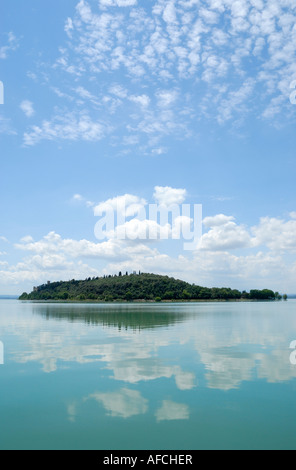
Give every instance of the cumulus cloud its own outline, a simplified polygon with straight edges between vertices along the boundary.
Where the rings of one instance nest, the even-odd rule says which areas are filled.
[[[48,256],[54,257],[59,254],[69,257],[72,259],[83,258],[117,259],[125,260],[133,257],[133,255],[140,254],[148,254],[153,255],[154,252],[147,247],[138,243],[135,245],[125,244],[123,240],[119,240],[112,238],[109,239],[105,242],[97,243],[84,239],[80,240],[64,239],[60,235],[55,232],[51,232],[40,240],[35,242],[28,239],[20,243],[15,244],[15,248],[28,252],[34,253],[39,256],[43,257],[42,259],[46,260]]]
[[[114,197],[100,203],[94,207],[94,215],[97,216],[102,215],[102,213],[112,211],[119,213],[126,217],[132,216],[138,213],[147,204],[146,200],[135,195],[129,194],[125,194],[125,195]]]
[[[156,186],[154,190],[153,198],[156,203],[150,204],[144,199],[135,195],[127,194],[106,200],[94,206],[94,216],[101,216],[106,213],[106,218],[98,222],[95,232],[98,239],[140,240],[152,241],[170,239],[168,238],[179,239],[185,233],[189,233],[192,224],[192,220],[189,216],[182,214],[182,210],[180,206],[185,199],[187,194],[186,190],[177,188]]]
[[[279,218],[275,218],[265,217],[260,220],[260,225],[252,227],[252,231],[255,237],[254,243],[258,246],[263,245],[267,246],[270,250],[278,252],[287,252],[296,253],[296,221],[293,217],[293,212],[292,214],[292,220],[285,221],[285,220]]]
[[[175,204],[181,204],[185,201],[187,194],[187,193],[186,189],[181,189],[173,188],[168,186],[164,187],[160,186],[156,186],[154,189],[154,198],[157,203],[165,206],[169,206]]]
[[[48,309],[46,305],[33,305],[35,321],[27,323],[22,335],[23,347],[21,351],[16,350],[12,352],[10,359],[20,364],[39,363],[45,373],[51,373],[65,367],[67,363],[86,364],[103,363],[106,371],[113,383],[111,392],[96,391],[67,404],[69,419],[74,420],[78,413],[82,411],[80,405],[90,400],[96,401],[100,407],[104,407],[106,413],[113,417],[124,419],[146,413],[151,404],[130,384],[159,380],[170,380],[169,387],[176,393],[171,378],[175,376],[175,384],[178,390],[192,390],[196,381],[194,365],[186,371],[182,370],[176,361],[166,361],[167,353],[173,344],[178,347],[186,343],[191,344],[198,355],[204,370],[204,384],[207,388],[227,391],[238,389],[244,381],[252,380],[255,371],[258,377],[272,383],[282,383],[296,378],[296,369],[290,365],[287,338],[287,333],[291,327],[291,316],[276,316],[277,304],[270,304],[270,314],[278,318],[278,323],[275,331],[274,322],[259,320],[261,328],[254,328],[254,318],[249,315],[235,315],[232,322],[232,328],[227,328],[222,336],[219,328],[213,329],[211,322],[203,322],[202,329],[190,315],[185,315],[169,328],[162,328],[160,335],[151,334],[151,328],[143,328],[140,335],[135,333],[133,328],[120,329],[114,324],[107,327],[103,319],[98,317],[98,329],[103,321],[105,328],[101,330],[100,341],[96,341],[92,329],[83,328],[80,317],[72,322],[68,334],[62,336],[58,330],[44,332],[40,326]],[[184,420],[190,418],[190,409],[187,404],[174,401],[165,396],[166,386],[154,414],[158,421]],[[2,315],[0,320],[1,324],[1,332],[9,327],[13,335],[12,320],[6,315]],[[61,311],[60,306],[51,306],[52,316]],[[90,309],[80,306],[81,314]],[[110,333],[117,340],[110,344]],[[242,356],[242,345],[249,345]],[[201,314],[208,309],[200,305]],[[236,312],[238,306],[232,306]],[[233,310],[230,304],[227,309]],[[243,310],[249,307],[245,304]],[[162,350],[161,354],[155,353]]]
[[[250,247],[251,243],[251,239],[250,235],[247,230],[242,226],[238,226],[235,222],[229,221],[221,225],[217,225],[210,229],[211,230],[202,236],[201,245],[202,249],[212,251],[218,250],[219,251],[232,250],[234,249]]]
[[[234,217],[232,216],[227,216],[223,214],[218,214],[218,215],[210,217],[210,216],[205,218],[203,221],[204,226],[207,227],[214,228],[212,227],[222,226],[234,220]]]
[[[180,207],[187,195],[186,189],[163,186],[156,186],[152,195],[153,205],[139,195],[129,194],[114,197],[96,204],[89,201],[82,195],[76,192],[71,201],[91,207],[95,217],[99,217],[101,239],[98,235],[96,240],[65,238],[53,230],[37,241],[27,234],[13,247],[25,254],[21,262],[11,266],[5,261],[1,263],[0,276],[2,281],[15,283],[25,280],[67,279],[74,276],[108,274],[124,270],[136,270],[166,274],[203,285],[227,285],[240,288],[265,288],[267,284],[275,290],[282,290],[286,292],[292,289],[296,271],[296,218],[293,210],[286,218],[262,217],[256,225],[248,226],[239,222],[234,216],[221,213],[205,217],[203,221],[204,230],[200,242],[195,245],[194,251],[187,252],[177,251],[175,256],[166,252],[171,243],[178,243],[192,228],[194,220],[180,211],[173,213],[172,207]],[[153,218],[152,206],[161,217],[160,207],[164,209],[165,214],[171,213],[171,218]],[[113,225],[106,225],[103,217],[111,215]],[[97,266],[98,261],[102,262],[100,271]],[[96,230],[96,218],[94,224]]]

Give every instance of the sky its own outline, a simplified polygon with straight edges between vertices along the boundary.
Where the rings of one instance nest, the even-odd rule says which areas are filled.
[[[296,293],[296,263],[295,138],[296,116],[296,3],[291,0],[73,0],[25,0],[2,1],[0,24],[0,81],[3,86],[3,101],[0,89],[0,294],[19,294],[47,281],[78,279],[135,270],[167,275],[208,287],[229,287],[244,290],[269,288],[284,293]],[[182,228],[193,227],[194,217],[184,215],[163,227],[160,221],[151,220],[147,208],[154,204],[169,209],[170,205],[202,206],[202,236],[191,250],[184,250],[184,240],[160,237],[164,227],[171,236],[178,222]],[[103,239],[98,239],[96,227],[105,206],[120,209],[125,206],[127,218],[113,230],[105,230]],[[153,240],[139,235],[150,226],[157,235]],[[134,237],[118,238],[118,229],[127,228]],[[136,215],[146,209],[146,218]]]

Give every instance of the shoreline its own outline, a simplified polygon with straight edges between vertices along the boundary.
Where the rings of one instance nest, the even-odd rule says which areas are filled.
[[[163,304],[196,303],[241,303],[245,302],[254,303],[259,303],[266,302],[270,303],[277,302],[281,302],[285,300],[270,299],[272,300],[248,299],[196,299],[184,300],[180,299],[176,300],[163,300],[159,301],[153,300],[145,300],[139,299],[131,301],[121,300],[108,301],[98,300],[71,300],[55,299],[31,300],[13,299],[21,302],[36,303],[45,303],[68,304],[109,304],[107,305],[122,304],[126,305],[129,304]]]

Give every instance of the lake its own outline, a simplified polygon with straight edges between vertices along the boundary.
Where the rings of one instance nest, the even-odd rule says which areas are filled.
[[[296,405],[296,366],[290,362],[290,343],[296,339],[296,301],[252,303],[102,304],[71,304],[29,303],[12,300],[0,300],[0,340],[3,345],[4,355],[0,370],[0,449],[53,449],[146,450],[267,449],[296,449]]]

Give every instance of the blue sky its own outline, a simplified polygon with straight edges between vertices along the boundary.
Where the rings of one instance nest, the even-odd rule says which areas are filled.
[[[0,79],[4,86],[4,104],[0,104],[0,138],[1,160],[0,187],[0,294],[19,294],[47,280],[64,280],[134,270],[167,274],[206,286],[227,286],[245,289],[269,287],[282,292],[295,292],[296,260],[295,147],[296,106],[293,102],[291,84],[296,78],[296,5],[291,0],[152,0],[65,0],[61,2],[28,0],[24,2],[3,2],[0,23]],[[102,242],[94,237],[95,209],[102,202],[123,197],[146,204],[158,202],[160,191],[164,201],[203,205],[203,237],[201,246],[187,253],[179,241],[116,240],[111,234]]]

